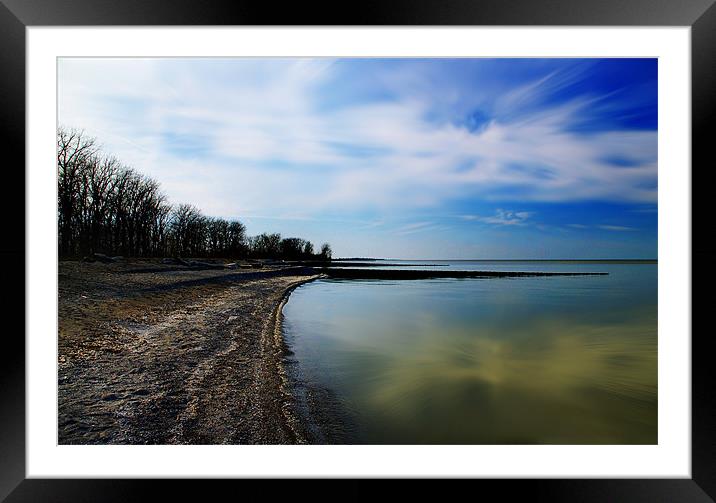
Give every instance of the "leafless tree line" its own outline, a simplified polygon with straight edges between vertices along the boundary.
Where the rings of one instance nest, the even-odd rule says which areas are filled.
[[[246,236],[246,227],[239,221],[204,216],[198,208],[189,204],[171,205],[161,190],[158,182],[122,164],[119,160],[102,152],[95,138],[88,137],[80,131],[60,128],[57,136],[58,197],[58,248],[61,257],[79,257],[94,253],[115,254],[131,257],[163,257],[168,256],[191,257],[315,259],[331,259],[331,247],[326,243],[321,248],[320,253],[315,254],[312,242],[299,238],[281,238],[280,234],[263,234],[253,237]]]

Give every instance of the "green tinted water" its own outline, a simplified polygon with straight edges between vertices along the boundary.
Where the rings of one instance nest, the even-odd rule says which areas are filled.
[[[293,353],[292,375],[302,414],[312,423],[313,441],[382,444],[402,443],[529,444],[652,444],[657,442],[657,268],[656,264],[452,263],[448,267],[467,269],[607,271],[610,276],[536,278],[393,281],[319,280],[296,289],[284,309],[284,335]]]

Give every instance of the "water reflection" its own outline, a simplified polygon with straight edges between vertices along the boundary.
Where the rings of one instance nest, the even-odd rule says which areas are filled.
[[[337,406],[354,428],[343,441],[354,443],[461,443],[648,444],[657,442],[657,346],[655,289],[646,288],[655,278],[642,277],[637,284],[632,280],[610,277],[611,286],[589,284],[600,278],[391,282],[322,282],[306,285],[295,292],[284,310],[286,335],[299,363],[299,378],[313,387],[331,390]],[[627,297],[620,294],[620,286],[629,285]],[[612,303],[614,295],[630,302]],[[327,420],[324,409],[318,420]]]

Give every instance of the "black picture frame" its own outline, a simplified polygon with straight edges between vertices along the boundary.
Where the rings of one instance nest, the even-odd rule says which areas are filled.
[[[707,231],[697,237],[693,231],[698,228],[710,229],[711,208],[695,193],[711,189],[716,156],[708,126],[716,117],[716,0],[528,0],[396,0],[322,3],[294,2],[279,6],[270,2],[173,0],[0,0],[0,82],[1,136],[7,163],[3,172],[8,187],[25,187],[25,172],[15,166],[25,166],[25,28],[34,26],[185,25],[409,25],[690,26],[692,48],[692,268],[699,273],[692,278],[692,479],[480,480],[476,484],[500,491],[502,497],[518,494],[551,501],[713,501],[716,497],[716,420],[712,357],[709,350],[710,330],[697,330],[696,322],[705,318],[708,295],[695,296],[698,287],[713,284],[714,272],[710,265],[716,254]],[[8,319],[19,319],[21,329],[6,330],[0,369],[0,499],[10,502],[31,501],[134,501],[152,498],[158,488],[165,500],[176,496],[185,499],[207,495],[208,481],[166,480],[95,480],[25,479],[25,373],[24,314],[25,270],[33,265],[25,262],[25,227],[21,219],[5,223],[17,238],[0,241],[1,274],[5,281],[1,300]],[[0,215],[17,214],[17,208],[25,206],[24,191],[12,189],[13,195],[4,193]],[[211,481],[212,490],[241,483],[243,498],[261,488],[250,481]],[[353,481],[352,486],[360,493],[367,486]],[[671,334],[676,337],[687,337],[691,334]]]

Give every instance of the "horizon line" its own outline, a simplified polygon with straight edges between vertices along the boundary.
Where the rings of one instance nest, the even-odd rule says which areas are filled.
[[[388,260],[435,261],[492,261],[515,262],[538,261],[542,262],[555,261],[598,261],[602,262],[615,261],[628,261],[651,262],[658,262],[658,258],[545,258],[531,258],[509,259],[487,258],[456,259],[454,258],[407,258],[385,257],[338,257],[331,260]]]

